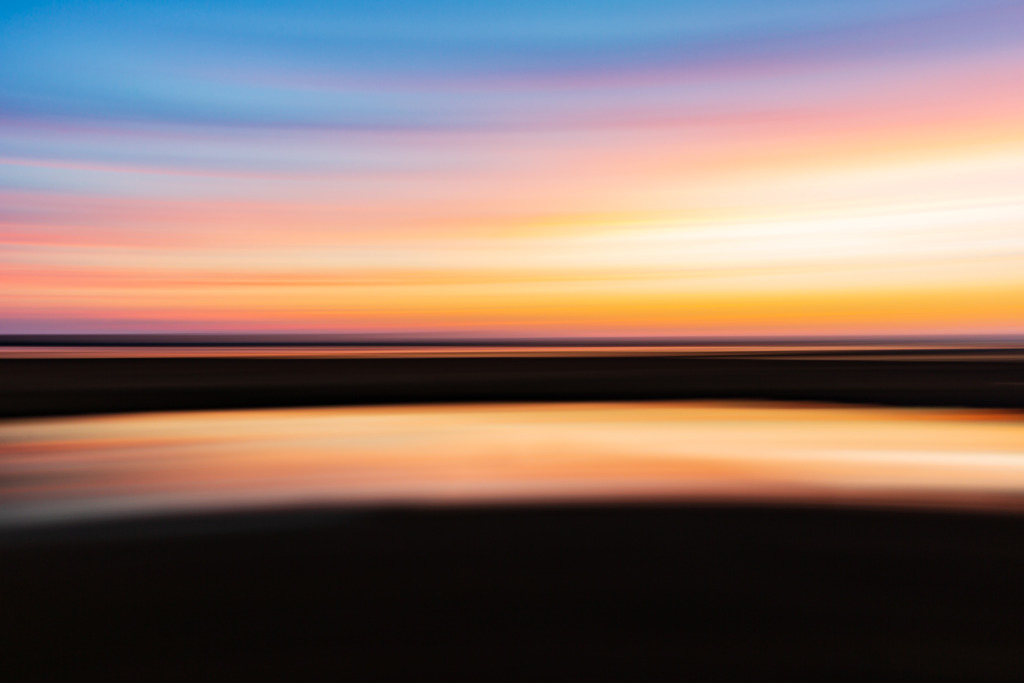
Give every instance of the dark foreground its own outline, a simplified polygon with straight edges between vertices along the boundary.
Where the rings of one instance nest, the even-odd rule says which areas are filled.
[[[595,357],[325,358],[108,358],[0,359],[0,418],[136,411],[437,402],[735,399],[866,403],[884,405],[950,406],[1024,409],[1024,352],[945,351],[938,360],[914,351],[849,353],[839,360],[826,353],[729,355],[717,356],[656,355]]]
[[[0,585],[4,594],[0,638],[7,681],[393,681],[397,680],[636,681],[650,680],[1024,681],[1024,518],[1011,515],[752,506],[579,506],[575,507],[293,512],[97,525],[72,532],[0,536]]]

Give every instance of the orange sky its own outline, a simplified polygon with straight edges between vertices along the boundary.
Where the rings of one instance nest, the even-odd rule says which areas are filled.
[[[571,37],[580,18],[562,17],[552,38],[564,51],[548,54],[537,23],[509,24],[509,54],[481,49],[478,73],[440,48],[417,66],[412,33],[367,33],[390,58],[374,72],[318,62],[283,28],[273,37],[240,29],[257,18],[226,13],[222,50],[200,64],[184,43],[191,5],[164,34],[152,27],[155,52],[142,54],[128,37],[109,35],[108,53],[77,51],[121,11],[159,20],[159,6],[96,9],[64,24],[56,18],[25,19],[13,47],[24,79],[10,84],[15,114],[0,122],[0,332],[406,332],[436,335],[734,335],[1021,334],[1024,325],[1024,44],[1002,28],[1019,16],[1006,3],[911,0],[853,8],[808,2],[805,13],[743,26],[744,0],[733,0],[739,15],[718,14],[695,2],[680,10],[677,42],[651,19],[618,34],[612,9],[588,41]],[[55,64],[78,55],[97,69],[89,75],[63,74]],[[366,124],[350,125],[338,117],[355,110],[374,112]],[[52,64],[39,51],[64,36]],[[146,82],[130,103],[114,93]],[[707,24],[698,37],[684,27],[696,16]],[[667,40],[677,50],[670,59],[651,47]],[[468,16],[467,35],[490,23]],[[253,45],[267,58],[245,61]]]

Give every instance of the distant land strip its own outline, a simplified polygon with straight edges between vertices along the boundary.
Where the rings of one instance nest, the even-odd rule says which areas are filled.
[[[784,401],[933,407],[938,406],[1024,410],[1024,358],[1005,349],[964,351],[963,361],[950,359],[946,350],[940,360],[907,351],[905,359],[888,350],[875,359],[866,351],[849,358],[802,354],[798,357],[771,354],[691,356],[681,354],[479,357],[317,357],[0,358],[0,417],[13,418],[127,412],[340,405],[495,402],[690,400]]]

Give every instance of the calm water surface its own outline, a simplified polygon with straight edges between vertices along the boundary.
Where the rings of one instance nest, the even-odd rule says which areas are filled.
[[[153,513],[299,505],[458,504],[472,502],[659,500],[789,500],[870,504],[1024,507],[1024,415],[976,410],[863,408],[815,405],[683,402],[314,408],[193,412],[20,420],[0,424],[0,526],[12,526]]]

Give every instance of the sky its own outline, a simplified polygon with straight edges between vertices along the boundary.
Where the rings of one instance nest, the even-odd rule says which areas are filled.
[[[1024,0],[580,0],[557,2],[534,0],[102,0],[0,2],[0,333],[354,333],[454,337],[1024,335]]]

